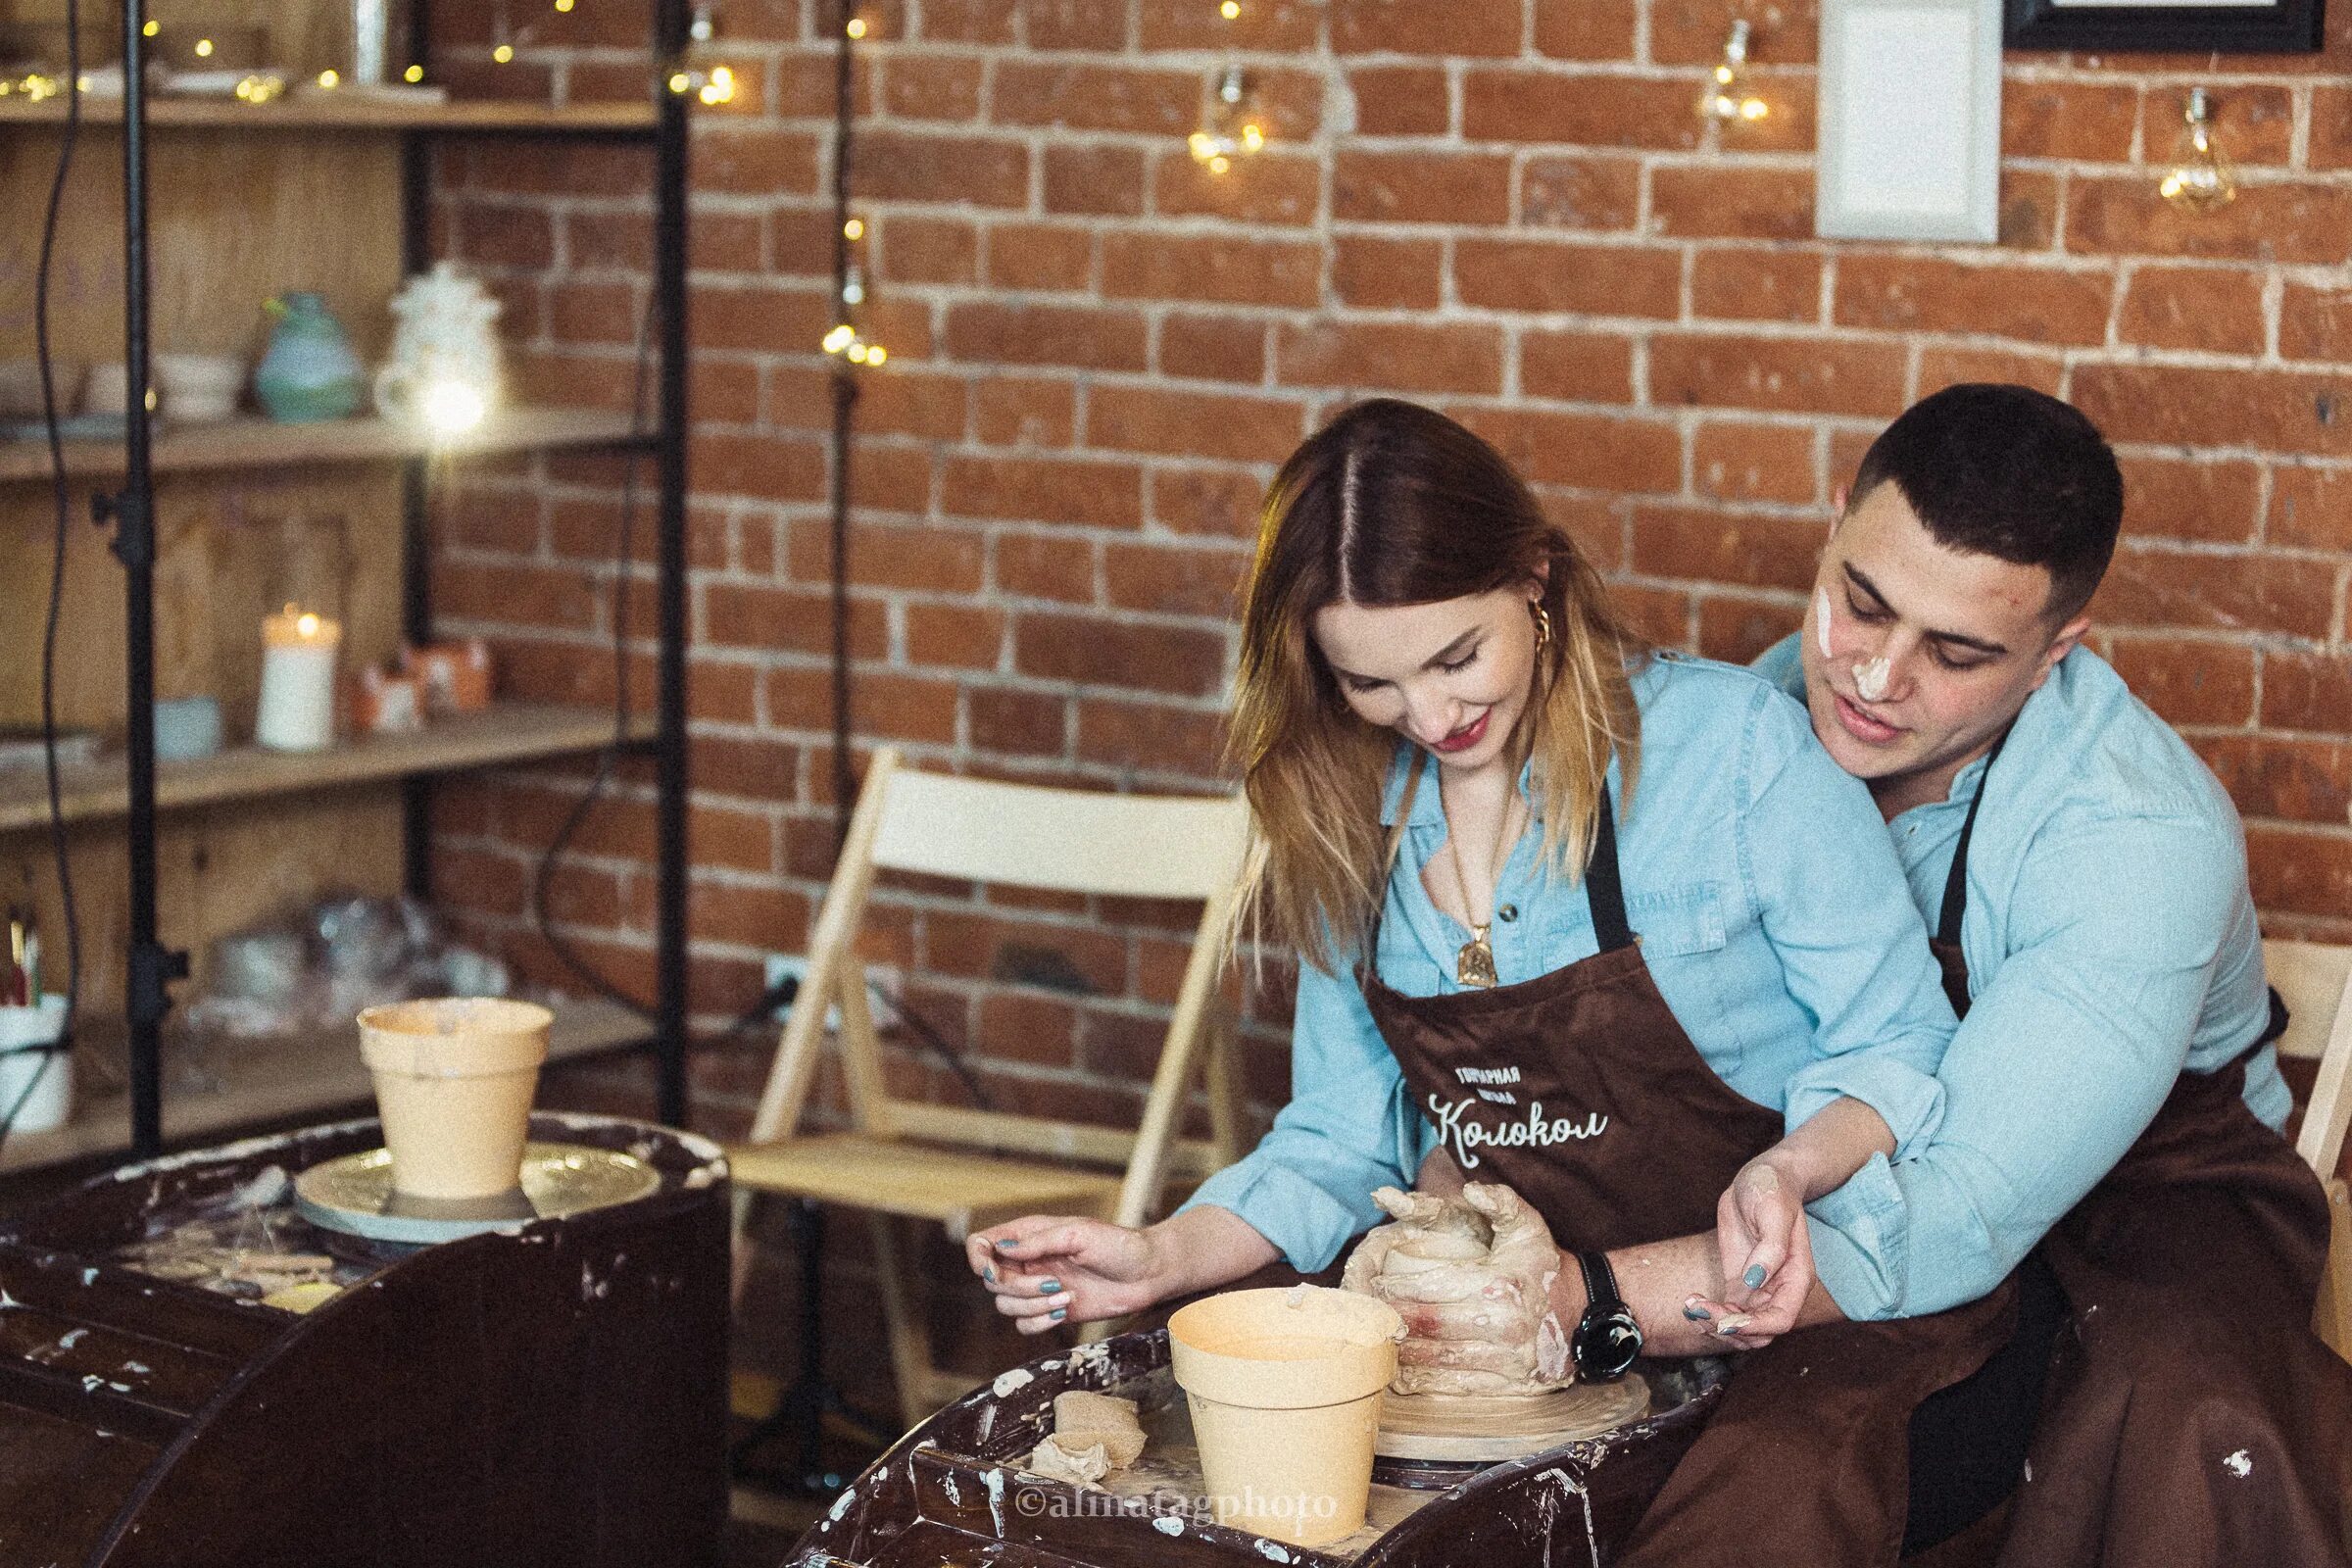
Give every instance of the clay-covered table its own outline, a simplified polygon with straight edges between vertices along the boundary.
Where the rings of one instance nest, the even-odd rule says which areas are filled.
[[[646,1567],[718,1563],[724,1527],[728,1218],[726,1163],[710,1143],[612,1117],[533,1116],[532,1139],[621,1151],[654,1167],[660,1187],[636,1201],[417,1250],[318,1231],[295,1209],[291,1178],[311,1165],[381,1144],[374,1121],[351,1122],[127,1166],[0,1225],[0,1568],[311,1564]],[[304,1314],[263,1303],[295,1285],[324,1301]]]

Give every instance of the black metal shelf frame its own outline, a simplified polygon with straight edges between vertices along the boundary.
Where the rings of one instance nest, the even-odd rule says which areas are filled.
[[[659,363],[654,427],[621,446],[652,450],[656,466],[655,523],[659,642],[657,672],[658,731],[650,744],[657,775],[657,982],[655,1038],[660,1120],[682,1128],[686,1117],[687,932],[686,545],[688,101],[666,83],[689,44],[686,0],[653,0],[648,87],[658,106],[654,131],[655,259],[653,288]],[[155,548],[151,419],[143,400],[134,398],[127,414],[125,480],[119,495],[97,498],[98,514],[117,528],[114,550],[124,567],[130,931],[126,997],[133,1158],[151,1157],[162,1149],[160,1029],[171,1005],[170,985],[189,972],[187,955],[163,944],[157,908],[158,835],[153,739]],[[123,0],[122,13],[125,365],[132,387],[149,384],[151,297],[146,168],[145,0]],[[403,631],[414,640],[429,640],[434,620],[430,587],[427,470],[421,459],[404,465]],[[432,142],[472,132],[464,126],[403,129],[404,272],[427,267]],[[410,779],[404,783],[404,877],[411,894],[429,899],[429,780]],[[429,59],[427,6],[411,8],[410,59]],[[530,134],[611,141],[610,131],[547,128]]]

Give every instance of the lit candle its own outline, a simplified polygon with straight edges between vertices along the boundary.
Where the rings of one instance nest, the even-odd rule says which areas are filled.
[[[256,734],[258,745],[279,751],[317,751],[334,743],[335,669],[342,630],[336,622],[289,604],[283,612],[264,619],[265,648]]]

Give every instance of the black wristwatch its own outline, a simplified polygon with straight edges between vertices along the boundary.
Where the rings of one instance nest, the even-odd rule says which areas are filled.
[[[1640,1355],[1644,1338],[1634,1314],[1621,1298],[1611,1268],[1603,1251],[1578,1251],[1577,1255],[1590,1300],[1570,1340],[1571,1353],[1580,1381],[1608,1383],[1624,1375]]]

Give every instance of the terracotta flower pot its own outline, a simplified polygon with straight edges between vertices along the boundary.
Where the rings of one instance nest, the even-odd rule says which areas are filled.
[[[503,1195],[517,1187],[530,1108],[553,1019],[547,1008],[524,1003],[491,999],[434,999],[370,1007],[358,1016],[363,1057],[370,1070],[398,1192],[429,1199],[478,1199]]]
[[[1187,1394],[1207,1490],[1221,1523],[1299,1545],[1322,1545],[1357,1531],[1364,1521],[1382,1391],[1396,1373],[1396,1343],[1404,1326],[1391,1306],[1370,1298],[1317,1286],[1229,1292],[1183,1307],[1168,1322],[1174,1377]]]

